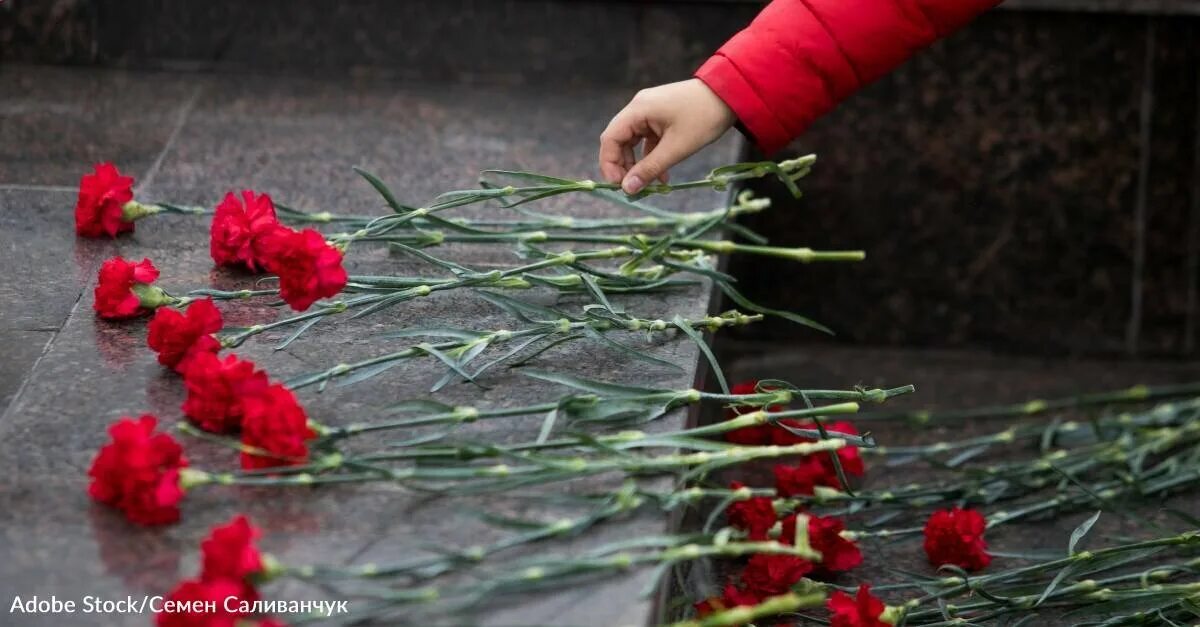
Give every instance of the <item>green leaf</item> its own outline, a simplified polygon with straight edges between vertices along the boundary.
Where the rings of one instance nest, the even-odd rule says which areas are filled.
[[[831,335],[835,335],[833,331],[827,327],[810,319],[791,312],[767,308],[753,303],[730,285],[722,282],[718,284],[719,288],[736,303],[741,307],[761,314],[779,317],[814,329]]]
[[[578,333],[574,333],[563,337],[561,337],[538,348],[517,361],[512,363],[510,367],[519,367],[531,361],[543,353],[561,344],[568,343],[582,338],[584,334]]]
[[[316,317],[306,322],[302,325],[278,345],[273,349],[277,351],[285,349],[289,345],[302,334],[317,323],[324,319],[323,317]]]
[[[546,442],[550,435],[556,422],[559,412],[557,407],[547,413],[544,419],[536,441],[539,444]]]
[[[580,274],[585,285],[594,298],[610,312],[617,315],[624,314],[624,308],[617,307],[610,303],[603,291],[597,284],[594,278],[587,274]]]
[[[555,322],[560,319],[577,320],[579,319],[556,309],[530,303],[498,293],[485,290],[475,290],[475,295],[502,309],[521,320],[532,323],[543,322]],[[534,319],[534,315],[542,317]]]
[[[1034,604],[1035,607],[1041,605],[1059,585],[1062,581],[1076,570],[1077,563],[1071,563],[1060,570],[1047,586]]]
[[[380,194],[391,209],[397,213],[408,213],[415,208],[404,205],[397,200],[390,190],[380,179],[370,172],[358,166],[354,166],[353,170],[362,177]]]
[[[680,316],[676,315],[673,319],[672,323],[691,339],[697,346],[708,362],[717,380],[721,390],[727,395],[731,393],[722,369],[716,357],[701,335],[694,329]]]
[[[525,348],[538,341],[552,334],[549,333],[535,335],[526,341],[520,343],[510,350],[481,366],[475,371],[474,376],[478,377],[487,370],[496,365],[505,361],[524,350]]]
[[[1076,546],[1081,539],[1086,535],[1098,520],[1102,512],[1098,510],[1090,517],[1074,529],[1070,537],[1068,545],[1068,555],[1074,555]]]
[[[616,350],[636,359],[661,366],[670,369],[683,372],[683,368],[677,364],[642,352],[610,338],[605,334],[589,326],[584,326],[583,331],[588,337]]]
[[[468,381],[477,385],[484,387],[475,381],[474,377],[463,369],[458,361],[427,343],[423,343],[416,346],[421,350],[434,357],[450,368],[456,373]]]
[[[400,363],[400,359],[379,364],[358,370],[341,378],[337,385],[339,387],[344,387],[370,379],[394,367]]]
[[[562,373],[529,369],[520,371],[526,376],[537,379],[591,392],[596,394],[618,396],[643,396],[670,393],[669,390],[638,387],[604,382]]]

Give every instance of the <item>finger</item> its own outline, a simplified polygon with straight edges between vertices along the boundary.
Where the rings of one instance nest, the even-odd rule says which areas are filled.
[[[660,142],[660,136],[656,134],[652,134],[646,137],[644,146],[643,157],[651,153]],[[668,172],[663,172],[658,178],[657,180],[662,183],[668,183]]]
[[[673,166],[696,151],[699,147],[685,139],[683,134],[677,132],[672,133],[668,130],[659,142],[655,149],[633,167],[622,180],[622,187],[626,194],[634,194],[642,190],[647,182],[655,180],[666,173]]]
[[[635,137],[632,126],[629,122],[631,116],[626,108],[615,116],[600,136],[600,143],[598,159],[601,173],[605,180],[611,183],[618,183],[625,177],[629,169],[633,164],[626,159],[625,145],[634,140]]]

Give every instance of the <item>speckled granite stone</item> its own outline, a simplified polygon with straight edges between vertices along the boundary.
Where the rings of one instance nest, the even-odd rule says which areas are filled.
[[[141,222],[133,235],[110,240],[75,241],[71,229],[72,193],[26,184],[47,181],[66,185],[110,148],[101,134],[87,151],[79,151],[66,128],[104,113],[115,138],[138,137],[148,153],[114,154],[119,165],[143,181],[139,196],[212,205],[226,189],[252,185],[303,207],[365,213],[382,211],[379,200],[348,168],[365,164],[391,183],[400,197],[418,202],[453,186],[474,186],[475,171],[488,165],[530,168],[576,176],[594,176],[594,138],[624,94],[610,90],[416,88],[393,83],[133,74],[19,68],[0,73],[0,107],[31,112],[5,119],[6,128],[39,139],[31,153],[48,155],[38,180],[18,153],[0,153],[0,215],[5,258],[25,260],[0,275],[0,341],[20,343],[20,351],[4,353],[0,398],[8,402],[0,422],[0,586],[6,594],[119,597],[163,592],[196,569],[196,544],[210,526],[242,510],[264,529],[263,547],[287,564],[387,562],[424,553],[429,545],[463,546],[502,537],[505,532],[478,521],[475,510],[551,519],[565,513],[543,505],[490,497],[435,499],[381,484],[325,490],[210,489],[188,494],[181,524],[162,529],[138,529],[86,498],[84,474],[111,421],[123,414],[157,413],[168,425],[181,419],[182,383],[156,364],[145,344],[145,321],[110,323],[93,318],[91,290],[99,261],[113,254],[152,258],[162,271],[161,286],[175,292],[202,286],[249,287],[250,277],[211,269],[204,220],[166,216]],[[508,316],[467,293],[448,293],[358,320],[326,323],[282,352],[271,349],[285,334],[265,334],[238,350],[280,378],[379,353],[405,342],[377,338],[384,329],[427,325],[512,326]],[[647,584],[646,572],[531,598],[514,598],[492,609],[486,621],[495,624],[632,624],[647,621],[652,607],[629,592]],[[424,396],[443,369],[415,360],[363,384],[299,393],[312,418],[333,424],[365,418],[399,400]],[[544,355],[542,365],[590,377],[686,387],[697,377],[694,345],[663,341],[651,349],[685,370],[669,372],[593,345],[561,346]],[[445,402],[511,406],[558,395],[556,388],[501,369],[484,381],[487,389],[454,384],[436,396]],[[664,531],[668,519],[649,510],[570,541],[529,547],[529,555]],[[703,314],[709,291],[701,284],[688,291],[626,299],[631,312]],[[430,273],[421,263],[364,246],[347,257],[351,272]],[[541,419],[480,423],[463,432],[499,441],[529,440],[537,434]],[[188,456],[197,468],[235,467],[235,453],[185,439]],[[21,624],[147,624],[148,616],[73,616],[69,622],[55,616],[22,617]],[[279,313],[259,302],[221,305],[233,325],[269,321]],[[732,158],[734,145],[726,141],[693,160],[679,175],[695,175]],[[577,215],[612,214],[612,207],[572,198],[556,205]],[[505,249],[482,247],[458,257],[482,265],[511,259]],[[151,94],[165,94],[145,110],[117,105],[123,93]],[[320,592],[290,585],[268,588],[271,597],[304,599]],[[620,477],[602,476],[555,489],[590,490],[616,485]],[[35,115],[32,110],[71,104],[75,115]],[[34,100],[9,87],[33,82],[41,92]],[[680,413],[653,426],[658,429],[682,426],[685,416]],[[674,203],[719,203],[719,195]],[[90,99],[75,101],[69,94],[96,89]],[[534,292],[526,297],[546,302],[553,295]]]

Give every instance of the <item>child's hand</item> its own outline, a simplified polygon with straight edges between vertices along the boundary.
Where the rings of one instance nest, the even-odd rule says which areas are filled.
[[[737,120],[732,110],[699,79],[691,79],[643,90],[637,93],[630,103],[615,116],[600,137],[599,164],[602,175],[608,182],[621,184],[625,194],[636,194],[649,182],[656,179],[666,182],[669,168],[720,137]],[[636,160],[635,149],[645,139],[642,160]]]

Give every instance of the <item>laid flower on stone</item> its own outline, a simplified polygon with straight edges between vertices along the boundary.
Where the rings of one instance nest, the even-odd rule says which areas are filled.
[[[94,292],[94,308],[99,317],[107,319],[126,319],[140,316],[163,305],[172,303],[173,299],[153,283],[159,277],[159,271],[148,258],[138,262],[131,262],[120,257],[107,259],[102,265],[98,274],[98,282]]]
[[[345,287],[348,277],[343,265],[343,252],[329,244],[321,233],[313,229],[294,230],[281,226],[277,226],[257,239],[256,250],[258,261],[269,271],[279,276],[280,296],[296,311],[306,311],[316,300],[336,295]]]
[[[230,191],[216,208],[210,231],[210,254],[216,265],[241,267],[256,272],[264,267],[256,251],[262,246],[261,239],[279,225],[274,205],[270,197],[265,194],[257,194],[250,190],[244,190],[238,196]]]
[[[987,526],[985,517],[976,510],[954,508],[935,511],[928,520],[924,528],[924,548],[931,564],[937,567],[949,564],[968,570],[979,570],[986,567],[992,559],[987,550],[987,545],[983,537]]]
[[[780,429],[770,424],[763,424],[739,428],[724,433],[724,439],[729,442],[742,445],[763,445],[770,444],[772,431]],[[730,390],[731,394],[738,395],[746,395],[758,393],[758,380],[737,383]],[[758,411],[758,407],[731,406],[726,408],[724,417],[728,420],[752,411]],[[779,406],[767,407],[767,411],[779,411]]]
[[[159,307],[148,326],[148,344],[158,355],[159,363],[183,374],[199,354],[217,354],[222,346],[213,334],[219,331],[223,325],[222,315],[210,298],[194,302],[183,312],[170,307]]]
[[[249,600],[257,599],[259,595],[253,584],[251,578],[264,570],[263,557],[255,545],[259,532],[244,515],[238,515],[228,523],[211,529],[208,537],[201,542],[201,558],[202,564],[201,579],[205,581],[224,580],[239,582],[243,585],[239,597]]]
[[[844,520],[832,516],[824,517],[808,514],[807,537],[809,546],[823,555],[820,563],[815,565],[815,570],[825,574],[847,571],[860,565],[863,560],[862,553],[856,544],[842,535],[845,530]],[[798,517],[795,513],[781,520],[781,531],[779,541],[786,544],[794,544],[796,535],[796,524]]]
[[[100,163],[95,166],[93,172],[82,176],[75,211],[75,221],[76,231],[79,236],[95,238],[105,236],[114,237],[120,233],[132,231],[135,224],[124,216],[124,207],[133,200],[132,186],[134,181],[132,177],[123,176],[112,163]]]
[[[758,496],[731,503],[726,509],[726,516],[730,526],[746,532],[748,539],[758,541],[768,539],[768,533],[776,521],[776,513],[771,498]],[[739,490],[746,487],[743,483],[735,481],[730,484],[731,490]]]
[[[309,426],[307,415],[291,391],[281,384],[273,384],[261,393],[247,396],[243,399],[242,444],[259,453],[244,451],[241,456],[241,464],[244,469],[259,469],[307,463],[308,455],[307,441],[316,435]]]
[[[747,563],[742,573],[742,581],[747,591],[761,599],[786,593],[807,574],[814,569],[813,563],[803,558],[792,555],[759,553],[752,556]]]
[[[181,446],[168,434],[155,432],[157,420],[153,415],[144,415],[136,420],[125,416],[109,428],[111,442],[100,449],[88,472],[90,479],[89,494],[94,500],[119,509],[132,522],[146,526],[173,523],[179,519],[178,503],[182,500],[184,492],[180,485],[180,470],[188,465]]]
[[[830,627],[889,627],[893,624],[884,620],[884,614],[887,609],[882,601],[870,594],[870,589],[869,585],[864,584],[859,586],[856,596],[852,597],[840,591],[835,591],[827,601],[827,607],[830,612]]]
[[[184,374],[187,397],[182,407],[183,413],[202,429],[214,433],[231,433],[242,429],[245,400],[264,393],[270,385],[266,373],[258,369],[254,363],[231,354],[222,359],[211,353],[203,352],[197,354]]]

